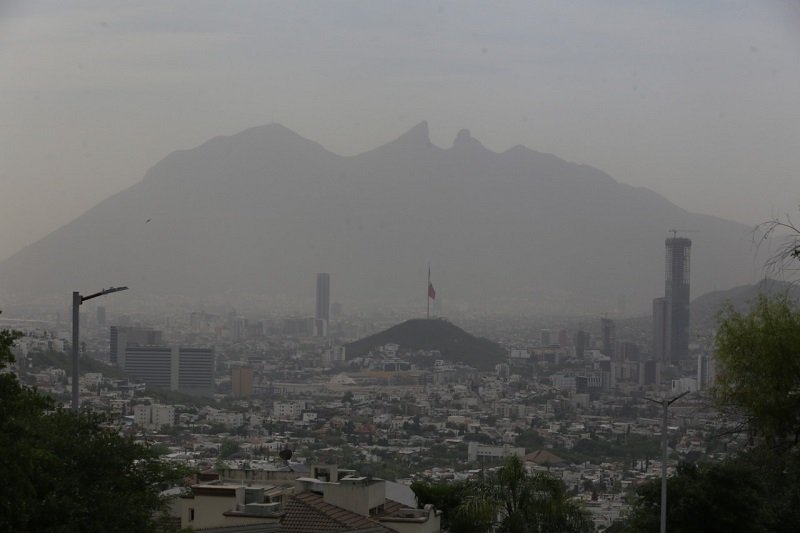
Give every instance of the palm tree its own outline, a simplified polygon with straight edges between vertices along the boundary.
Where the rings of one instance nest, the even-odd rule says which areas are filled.
[[[450,532],[455,533],[469,532],[476,533],[545,533],[549,532],[572,533],[594,532],[594,526],[587,513],[580,505],[568,498],[562,482],[544,472],[529,474],[522,461],[517,457],[510,457],[497,472],[467,484],[464,497],[452,514]]]

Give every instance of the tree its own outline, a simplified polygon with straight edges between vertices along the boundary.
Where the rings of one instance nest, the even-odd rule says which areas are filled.
[[[232,439],[224,439],[221,444],[219,450],[219,459],[227,459],[231,457],[240,451],[240,446],[238,442]]]
[[[767,530],[768,516],[765,510],[765,497],[758,470],[755,466],[743,461],[731,461],[712,465],[698,465],[683,463],[678,466],[677,474],[669,478],[667,490],[668,498],[667,520],[668,530],[675,533],[741,532],[754,533]],[[636,498],[625,524],[625,530],[632,533],[657,532],[660,526],[660,499],[661,493],[660,480],[652,480],[637,490]]]
[[[523,462],[516,456],[507,459],[498,471],[477,480],[467,482],[452,489],[433,493],[415,492],[421,505],[438,502],[447,505],[444,509],[450,531],[454,533],[476,533],[494,531],[505,533],[534,533],[556,531],[567,533],[580,533],[594,531],[594,526],[588,515],[579,504],[569,499],[561,481],[545,473],[529,474]],[[459,502],[453,507],[454,500]]]
[[[443,530],[450,531],[454,511],[459,505],[467,494],[466,484],[462,482],[458,482],[447,484],[434,484],[423,481],[415,481],[411,486],[420,508],[428,504],[432,504],[438,510],[442,512],[442,516],[441,525]]]
[[[786,297],[768,298],[761,295],[749,313],[743,314],[738,312],[730,305],[723,309],[716,337],[716,356],[720,370],[714,390],[715,400],[723,409],[734,409],[745,417],[751,430],[766,440],[768,444],[775,446],[796,446],[800,440],[800,309]]]
[[[766,518],[769,531],[793,531],[800,522],[800,485],[796,481],[800,475],[800,308],[786,296],[769,298],[761,296],[748,313],[739,313],[729,306],[723,310],[716,338],[716,355],[720,370],[714,390],[715,401],[724,410],[732,411],[743,416],[754,445],[740,456],[740,460],[751,464],[757,471],[763,487],[762,506],[767,509]]]
[[[153,450],[122,436],[101,417],[90,413],[77,413],[56,407],[51,399],[20,384],[12,373],[1,373],[0,378],[0,475],[0,531],[145,531],[162,530],[166,527],[163,518],[167,502],[159,496],[160,491],[180,480],[185,472],[161,462]],[[14,362],[11,347],[18,334],[2,331],[0,335],[0,369]]]
[[[782,218],[777,217],[758,225],[753,235],[758,237],[759,242],[765,241],[771,237],[780,237],[781,239],[777,246],[777,250],[771,254],[767,261],[766,268],[769,272],[783,274],[787,270],[794,270],[793,265],[800,260],[800,227],[787,215]],[[789,236],[781,236],[777,235],[788,231]]]

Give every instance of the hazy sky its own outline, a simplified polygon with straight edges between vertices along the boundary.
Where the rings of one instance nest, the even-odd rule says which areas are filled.
[[[354,154],[389,141],[420,121],[429,120],[433,143],[448,147],[459,128],[467,128],[490,149],[503,150],[517,144],[601,168],[621,182],[655,189],[683,208],[754,224],[783,213],[800,213],[800,1],[599,0],[538,2],[220,1],[0,1],[0,260],[55,229],[106,197],[139,181],[148,168],[173,150],[195,146],[209,138],[276,121],[340,154]]]

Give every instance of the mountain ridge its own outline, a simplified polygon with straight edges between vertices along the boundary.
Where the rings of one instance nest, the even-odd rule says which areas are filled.
[[[460,130],[451,148],[441,149],[430,142],[427,122],[420,123],[390,142],[355,156],[340,156],[278,124],[255,127],[233,135],[215,137],[194,148],[173,152],[153,166],[141,181],[95,205],[84,214],[0,263],[0,296],[7,302],[59,296],[81,288],[126,283],[145,295],[181,295],[189,297],[257,297],[304,307],[313,297],[313,277],[316,272],[331,271],[335,298],[374,308],[391,304],[411,310],[427,261],[432,260],[442,298],[463,310],[483,308],[595,311],[614,307],[620,295],[642,307],[663,291],[663,240],[669,227],[696,227],[692,284],[701,292],[750,282],[753,259],[748,247],[751,230],[738,223],[685,211],[649,189],[618,183],[604,171],[525,148],[513,147],[499,154],[486,148],[466,130]]]

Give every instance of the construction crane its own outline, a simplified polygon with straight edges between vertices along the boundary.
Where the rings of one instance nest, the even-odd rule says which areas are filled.
[[[698,233],[699,231],[700,230],[684,229],[669,229],[668,232],[672,233],[672,239],[676,238],[677,233]]]

